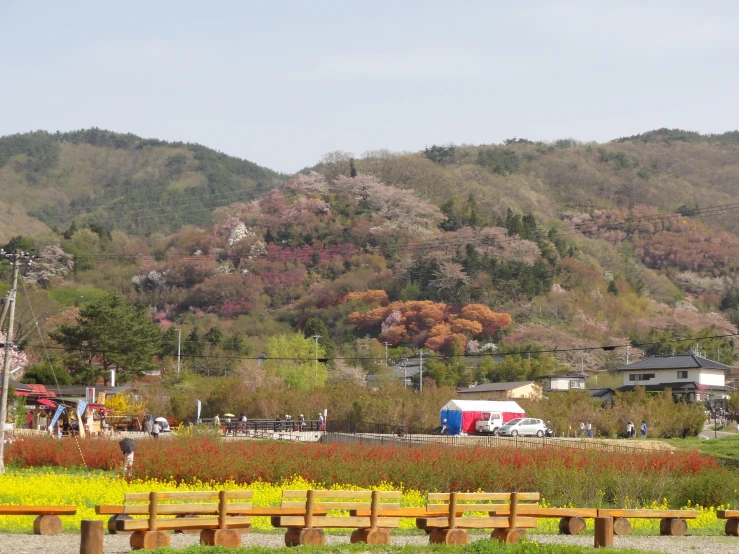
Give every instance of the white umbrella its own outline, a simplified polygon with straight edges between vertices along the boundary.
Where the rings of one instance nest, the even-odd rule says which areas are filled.
[[[154,420],[157,422],[164,423],[168,423],[166,418],[162,417],[159,417]]]

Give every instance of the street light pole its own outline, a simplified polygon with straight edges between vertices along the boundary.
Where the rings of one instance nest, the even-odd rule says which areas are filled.
[[[180,368],[181,348],[181,329],[176,329],[178,336],[177,358],[177,373],[179,376],[180,372]]]
[[[9,320],[8,329],[5,342],[5,353],[2,382],[2,394],[0,402],[0,475],[5,473],[4,457],[5,429],[7,414],[9,380],[12,356],[15,308],[16,302],[17,283],[19,272],[19,264],[21,257],[26,254],[17,252],[14,254],[8,254],[7,257],[11,259],[13,267],[12,280],[12,287],[8,293],[7,302],[9,305]]]
[[[315,369],[314,382],[314,386],[317,386],[317,379],[318,357],[318,340],[323,337],[320,335],[313,335],[313,337],[315,341]]]
[[[385,348],[385,354],[386,368],[389,367],[388,356],[388,347],[389,343],[386,341],[384,342]]]
[[[419,392],[423,393],[422,392],[422,388],[423,370],[423,350],[421,350],[420,353],[420,362],[419,369],[420,367],[419,376]]]

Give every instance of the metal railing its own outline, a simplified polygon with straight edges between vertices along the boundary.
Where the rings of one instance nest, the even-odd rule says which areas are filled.
[[[588,450],[621,453],[643,452],[645,449],[636,446],[615,444],[595,438],[574,438],[524,437],[520,436],[510,437],[487,435],[453,435],[439,434],[439,428],[432,429],[390,424],[334,420],[329,420],[327,427],[327,431],[320,440],[329,444],[339,442],[343,443],[377,445],[400,445],[410,447],[429,445],[439,445],[461,447],[522,448],[550,448],[566,450]]]

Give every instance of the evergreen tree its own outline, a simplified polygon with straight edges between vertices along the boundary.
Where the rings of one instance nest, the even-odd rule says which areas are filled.
[[[350,177],[354,179],[357,175],[357,171],[355,166],[355,162],[353,158],[350,158]]]
[[[325,357],[331,360],[335,354],[335,346],[330,337],[328,329],[324,322],[318,318],[310,318],[306,323],[303,329],[303,334],[305,338],[311,338],[319,334],[318,344],[325,354]]]
[[[198,330],[195,326],[188,335],[182,347],[182,351],[185,355],[192,356],[202,356],[204,348],[203,342]]]
[[[68,354],[67,359],[67,367],[71,369],[76,382],[83,384],[96,384],[99,378],[106,379],[110,368],[116,368],[119,382],[125,382],[147,371],[155,369],[154,359],[161,347],[161,332],[158,326],[149,318],[145,307],[128,304],[120,293],[115,292],[87,304],[80,312],[75,325],[61,324],[51,334],[52,338],[62,345]]]

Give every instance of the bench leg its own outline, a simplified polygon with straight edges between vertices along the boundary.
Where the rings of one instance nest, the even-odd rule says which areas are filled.
[[[427,519],[425,518],[416,518],[416,523],[415,521],[416,528],[424,530],[426,534],[430,534],[433,530],[426,527],[426,523]]]
[[[168,533],[164,531],[135,531],[131,534],[130,541],[130,545],[133,550],[143,549],[146,550],[150,550],[161,547],[170,547],[170,537]]]
[[[325,535],[322,529],[312,528],[289,528],[285,535],[285,542],[286,546],[298,546],[302,545],[319,546],[325,545]]]
[[[429,539],[430,543],[435,544],[458,545],[465,545],[469,543],[469,536],[466,530],[462,529],[433,529],[429,535]]]
[[[610,517],[595,517],[595,526],[594,547],[596,548],[613,546],[614,537],[613,526],[614,520]]]
[[[660,535],[679,536],[684,536],[687,532],[687,523],[685,519],[679,518],[665,518],[660,521]]]
[[[526,533],[525,529],[517,528],[500,528],[494,530],[491,534],[491,539],[497,540],[500,542],[511,544],[517,544],[521,540],[526,538]]]
[[[626,518],[621,517],[617,518],[614,518],[613,527],[613,531],[615,535],[625,536],[630,534],[631,530],[631,522]]]
[[[586,523],[583,517],[564,517],[560,519],[559,526],[559,530],[560,534],[571,535],[577,535],[582,533],[586,528]]]
[[[127,534],[132,532],[130,531],[125,531],[117,530],[116,525],[116,521],[131,520],[131,516],[124,514],[119,514],[109,517],[107,525],[108,533],[112,535],[119,534]]]
[[[61,533],[62,527],[62,523],[58,515],[43,515],[41,516],[37,516],[34,522],[33,529],[34,527],[34,534],[39,535],[56,535]]]
[[[373,529],[368,529],[357,529],[352,532],[350,540],[351,543],[364,543],[370,545],[387,545],[391,544],[390,529],[377,528]]]
[[[206,546],[222,546],[228,548],[237,548],[241,546],[241,532],[236,529],[205,529],[200,532],[200,544]]]
[[[727,519],[725,526],[725,534],[728,536],[739,536],[739,519]]]

